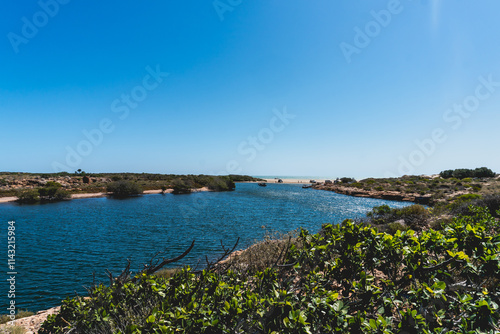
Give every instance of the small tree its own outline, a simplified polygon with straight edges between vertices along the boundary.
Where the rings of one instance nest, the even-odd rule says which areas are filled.
[[[346,184],[357,181],[353,178],[347,177],[343,177],[339,180],[344,184]]]
[[[480,167],[482,168],[476,168],[474,171],[474,176],[477,177],[495,177],[496,175],[491,169],[484,167]]]
[[[134,182],[127,181],[121,180],[122,181],[111,182],[107,187],[107,191],[112,193],[112,196],[122,198],[132,196],[136,196],[143,193],[142,187],[138,184]]]
[[[188,184],[189,183],[179,178],[172,180],[173,195],[174,194],[187,194],[191,193],[192,185]]]
[[[17,194],[18,199],[18,202],[23,203],[30,203],[30,204],[38,202],[40,198],[39,192],[35,189],[29,189],[21,191]]]

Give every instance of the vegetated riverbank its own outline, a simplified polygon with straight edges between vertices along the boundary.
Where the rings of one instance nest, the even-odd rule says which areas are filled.
[[[489,194],[498,193],[500,189],[500,179],[490,170],[484,167],[473,170],[458,169],[453,177],[453,171],[444,171],[437,175],[429,176],[405,176],[398,178],[369,178],[357,181],[351,178],[346,178],[338,179],[334,182],[322,183],[317,183],[313,185],[313,189],[332,191],[351,196],[373,198],[402,201],[408,201],[432,206],[436,203],[449,201],[458,196],[468,194],[488,195]]]
[[[116,173],[95,173],[89,174],[80,171],[73,174],[66,173],[44,174],[20,173],[10,173],[6,172],[0,173],[0,203],[19,200],[26,202],[53,201],[81,198],[99,197],[116,194],[112,189],[113,185],[118,183],[129,188],[124,195],[132,195],[154,193],[165,193],[184,194],[196,191],[228,191],[234,189],[234,182],[255,181],[262,181],[260,179],[242,175],[215,176],[203,175],[191,175]]]
[[[99,331],[103,333],[123,332],[138,333],[202,333],[225,332],[243,333],[256,332],[297,333],[361,333],[404,332],[413,333],[474,332],[495,333],[500,330],[498,306],[500,302],[500,253],[499,195],[460,195],[441,209],[450,217],[429,228],[429,220],[438,213],[418,205],[393,210],[386,206],[376,207],[362,221],[347,220],[338,225],[325,224],[317,235],[303,230],[287,237],[262,241],[226,261],[208,264],[205,270],[196,272],[187,267],[167,275],[153,274],[146,269],[132,278],[127,271],[109,286],[99,285],[91,290],[90,299],[75,298],[64,301],[59,315],[50,318],[43,326],[39,333],[64,333],[70,328],[83,332]],[[382,233],[379,228],[395,219],[401,221],[401,227]],[[221,259],[231,252],[225,250]]]
[[[67,314],[76,314],[79,324],[91,329],[95,326],[109,326],[110,330],[129,323],[145,332],[168,329],[203,331],[222,330],[234,326],[244,332],[261,326],[284,333],[297,331],[314,332],[334,331],[375,333],[381,330],[402,329],[412,332],[441,328],[448,330],[470,329],[495,330],[494,324],[498,322],[500,259],[498,211],[500,207],[500,196],[490,188],[482,194],[454,194],[450,198],[436,202],[431,210],[418,205],[400,209],[391,209],[385,206],[377,207],[364,218],[335,227],[326,224],[318,234],[302,233],[297,237],[262,242],[247,249],[230,261],[231,267],[220,269],[209,268],[205,274],[182,271],[166,284],[160,277],[146,277],[135,282],[137,288],[130,291],[134,298],[128,295],[107,299],[120,285],[98,288],[95,295],[95,302],[83,305],[78,301],[65,305]],[[153,293],[147,298],[162,300],[157,309],[145,309],[144,320],[119,318],[119,308],[128,306],[126,300],[145,299],[135,293],[151,286],[160,287],[160,297]],[[176,294],[190,296],[189,300],[202,300],[197,306],[185,304],[179,299],[175,299]],[[309,308],[311,303],[325,313],[332,322],[326,322]],[[91,317],[92,309],[112,315],[105,321]],[[179,307],[185,310],[184,318],[169,314],[167,308]],[[263,310],[251,302],[253,297],[265,301]],[[488,251],[488,259],[479,253],[480,249]],[[477,268],[473,274],[469,269],[472,264]],[[212,287],[214,292],[207,296],[206,291]],[[478,211],[469,205],[485,208]],[[193,319],[189,324],[182,319]]]

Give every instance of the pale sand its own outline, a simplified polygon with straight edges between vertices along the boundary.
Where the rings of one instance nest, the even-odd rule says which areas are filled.
[[[310,184],[310,179],[282,179],[284,184],[298,184],[296,183],[305,184]],[[265,179],[267,183],[278,183],[278,179]],[[314,179],[315,181],[320,183],[324,183],[326,181],[323,179]]]
[[[89,193],[73,194],[71,195],[71,199],[93,198],[104,197],[109,195],[112,193],[100,192],[98,193]],[[15,202],[18,198],[16,197],[0,197],[0,203]],[[158,190],[146,190],[142,193],[144,194],[161,194],[162,190],[160,189]],[[195,192],[212,191],[207,187],[197,189],[193,189],[192,192]],[[167,189],[166,188],[165,193],[172,193],[174,189]]]
[[[19,198],[16,197],[1,197],[0,199],[0,203],[3,203],[15,201]]]

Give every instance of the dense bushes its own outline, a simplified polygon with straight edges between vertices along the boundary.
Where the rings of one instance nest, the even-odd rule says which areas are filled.
[[[469,216],[474,214],[470,209],[470,205],[484,207],[488,209],[491,215],[498,218],[499,216],[497,211],[500,209],[500,195],[497,194],[493,195],[489,195],[481,196],[474,194],[468,194],[457,197],[452,203],[448,205],[448,208],[453,215],[469,215]]]
[[[341,178],[340,179],[341,183],[346,184],[352,183],[357,181],[353,178],[347,177],[343,177]]]
[[[107,191],[112,193],[112,196],[115,197],[122,198],[132,196],[136,196],[143,193],[142,187],[138,183],[122,180],[110,183],[107,187]]]
[[[235,189],[235,184],[232,176],[225,176],[193,175],[189,175],[181,178],[174,179],[171,184],[174,194],[185,194],[190,193],[193,189],[205,187],[213,191],[230,191]]]
[[[36,189],[29,189],[21,191],[17,194],[18,200],[18,202],[23,203],[30,204],[38,202],[40,200],[40,196],[38,190]]]
[[[173,190],[173,194],[187,194],[191,193],[193,188],[195,187],[193,181],[188,179],[183,179],[179,178],[172,181],[171,185]]]
[[[455,178],[460,179],[478,177],[476,178],[491,177],[495,177],[496,174],[490,169],[485,167],[480,167],[482,168],[470,169],[463,169],[447,170],[440,172],[440,176],[445,179],[454,177]]]
[[[61,184],[51,181],[49,181],[44,187],[32,189],[28,189],[22,190],[17,193],[18,202],[22,203],[31,204],[39,202],[56,201],[60,201],[70,199],[71,197],[70,193],[62,188]]]
[[[324,225],[320,233],[314,235],[302,230],[298,242],[284,250],[282,260],[261,271],[250,273],[243,270],[207,270],[197,273],[188,268],[176,273],[170,280],[141,274],[135,281],[122,282],[118,280],[108,287],[102,285],[92,288],[89,300],[78,298],[64,301],[60,314],[49,318],[39,333],[95,333],[362,333],[492,333],[500,331],[498,305],[500,301],[500,245],[499,224],[483,209],[473,209],[474,216],[456,218],[442,231],[424,231],[418,234],[411,230],[393,235],[379,233],[376,229],[346,221],[338,226]]]
[[[423,229],[428,226],[430,215],[429,210],[420,205],[413,205],[398,209],[392,209],[387,205],[381,205],[383,206],[374,207],[371,212],[366,213],[368,218],[366,221],[370,224],[379,225],[385,225],[379,227],[383,230],[395,232],[397,230],[404,230],[408,228],[418,231]]]
[[[265,181],[264,179],[252,177],[251,176],[241,175],[230,174],[229,177],[233,182],[250,182],[261,181]]]

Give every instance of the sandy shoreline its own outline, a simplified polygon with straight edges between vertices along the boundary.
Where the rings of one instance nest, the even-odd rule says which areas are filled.
[[[297,183],[304,184],[310,184],[311,179],[281,179],[283,184],[299,184]],[[276,178],[272,178],[274,179],[263,179],[268,183],[278,183],[278,179]],[[315,179],[313,180],[320,183],[324,183],[326,181],[323,179]]]
[[[98,193],[89,193],[73,194],[71,195],[71,199],[96,198],[103,197],[105,197],[111,194],[112,193],[104,192],[100,192]],[[15,202],[18,198],[16,197],[0,197],[0,203]],[[144,194],[161,194],[163,190],[159,189],[157,190],[146,190],[142,193]],[[212,191],[206,187],[205,187],[197,189],[193,189],[192,192],[195,192]],[[172,193],[174,189],[167,189],[166,188],[165,193]]]
[[[96,193],[86,193],[72,194],[71,199],[96,198],[105,197],[111,194],[107,192],[100,192]],[[282,179],[282,184],[310,184],[310,180],[302,179]],[[9,197],[0,197],[0,203],[15,202],[18,198],[14,196]],[[145,190],[142,194],[159,194],[163,192],[160,188],[156,190]],[[212,191],[207,187],[196,189],[192,189],[192,192]],[[278,183],[278,179],[265,179],[267,183]],[[174,189],[166,189],[164,193],[172,193]],[[317,182],[324,182],[324,180],[319,180],[318,178]],[[258,183],[256,182],[247,182],[250,183]],[[247,183],[246,181],[241,183]]]

